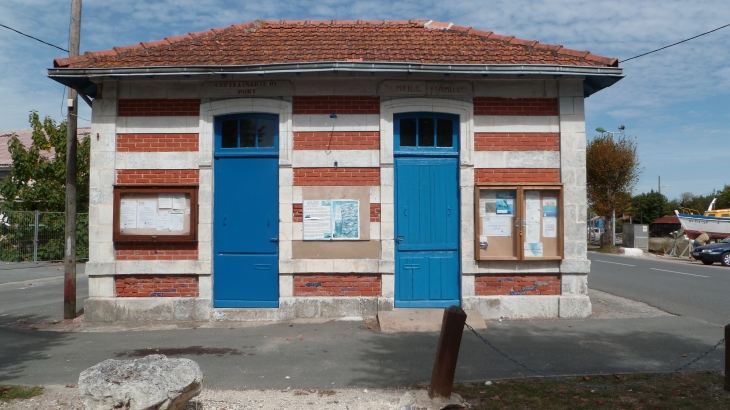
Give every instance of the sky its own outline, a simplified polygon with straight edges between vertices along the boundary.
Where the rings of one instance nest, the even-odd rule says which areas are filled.
[[[548,0],[455,0],[443,1],[411,0],[387,1],[365,0],[230,1],[220,0],[83,0],[81,52],[102,50],[256,20],[305,19],[419,19],[440,21],[576,49],[622,60],[662,47],[730,23],[730,1],[620,0]],[[730,27],[668,49],[620,64],[626,77],[613,86],[586,99],[586,125],[588,140],[594,137],[598,127],[617,132],[620,125],[625,126],[625,134],[636,138],[643,173],[632,193],[637,194],[659,189],[657,177],[661,177],[661,192],[671,200],[686,192],[705,196],[730,184]],[[65,114],[64,87],[47,78],[47,68],[52,67],[53,59],[68,56],[64,52],[0,27],[0,96],[0,130],[25,129],[30,111],[62,121]],[[0,23],[67,49],[71,0],[3,0],[0,4]],[[90,110],[80,99],[79,126],[89,126]]]

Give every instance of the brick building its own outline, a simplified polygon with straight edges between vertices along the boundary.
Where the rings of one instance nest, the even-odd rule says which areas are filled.
[[[587,289],[584,99],[623,78],[616,59],[445,23],[413,21],[260,21],[56,60],[49,77],[93,99],[91,174],[89,294],[85,307],[87,321],[146,320],[278,320],[300,317],[370,316],[399,307],[442,307],[455,304],[480,311],[486,318],[585,317],[591,313]]]

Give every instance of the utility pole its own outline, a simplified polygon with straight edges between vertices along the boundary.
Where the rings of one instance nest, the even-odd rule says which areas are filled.
[[[77,128],[78,98],[76,90],[69,88],[68,93],[66,176],[65,238],[64,279],[64,319],[74,319],[76,315],[76,214],[77,206],[76,202],[77,192]],[[69,57],[79,56],[82,0],[72,0],[70,27]]]
[[[658,176],[658,193],[661,194],[661,178],[662,177]]]

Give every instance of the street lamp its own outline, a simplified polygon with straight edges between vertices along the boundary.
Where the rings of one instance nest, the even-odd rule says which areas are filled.
[[[615,209],[613,210],[612,219],[612,246],[615,246]],[[599,127],[595,129],[595,130],[603,135],[604,134],[610,134],[611,138],[613,139],[614,134],[618,132],[614,132],[608,131],[601,127]],[[618,128],[620,134],[623,135],[623,134],[625,130],[625,126],[621,124]]]

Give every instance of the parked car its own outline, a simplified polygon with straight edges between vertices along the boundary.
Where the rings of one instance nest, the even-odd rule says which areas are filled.
[[[692,257],[706,265],[710,265],[715,262],[719,262],[724,266],[730,266],[730,237],[726,237],[721,242],[699,246],[693,249],[692,253]]]

